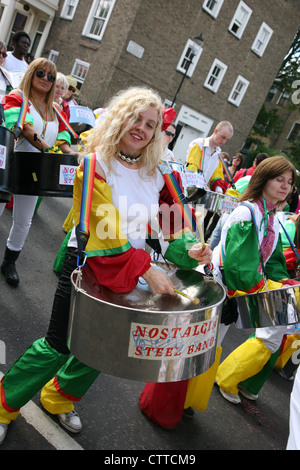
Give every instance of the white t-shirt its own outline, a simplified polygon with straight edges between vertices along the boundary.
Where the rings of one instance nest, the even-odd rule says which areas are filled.
[[[111,190],[113,205],[118,209],[121,219],[121,230],[133,247],[137,249],[144,249],[147,236],[147,224],[154,220],[158,213],[159,205],[159,194],[164,185],[164,180],[158,168],[154,177],[142,177],[139,170],[125,167],[117,160],[113,160],[113,171],[109,171],[107,165],[100,159],[100,155],[97,152],[97,159],[105,175],[105,179]],[[69,242],[69,246],[77,246],[75,232],[74,227]]]
[[[27,62],[24,59],[22,60],[17,59],[12,53],[13,52],[8,52],[4,64],[4,68],[10,73],[14,89],[18,87],[20,83],[22,78],[27,70],[28,66]]]
[[[59,126],[58,120],[56,114],[54,121],[49,121],[47,124],[44,140],[51,146],[55,144],[58,132]],[[38,134],[41,135],[44,128],[44,122],[42,118],[30,101],[28,103],[30,114],[34,120],[33,127]],[[39,150],[31,145],[25,138],[21,137],[15,144],[15,152],[39,152]]]

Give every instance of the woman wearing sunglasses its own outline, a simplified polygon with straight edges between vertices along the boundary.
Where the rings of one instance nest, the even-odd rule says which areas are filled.
[[[68,104],[70,106],[74,105],[77,106],[78,104],[74,98],[74,96],[75,96],[79,95],[79,91],[77,88],[77,81],[73,76],[69,75],[66,77],[69,85],[64,95],[64,99]]]
[[[6,127],[16,132],[16,126],[23,104],[28,98],[28,105],[24,108],[25,118],[22,132],[15,144],[15,152],[37,152],[43,149],[51,148],[56,143],[64,153],[72,153],[70,146],[71,142],[70,135],[62,121],[58,118],[53,109],[56,75],[56,67],[54,63],[44,58],[37,58],[30,64],[20,84],[19,89],[14,90],[3,98],[2,103],[4,107],[5,123]],[[13,222],[6,245],[4,260],[1,266],[1,270],[8,284],[15,286],[19,283],[19,277],[15,267],[15,263],[22,249],[29,231],[38,196],[14,195]],[[5,204],[0,204],[0,215],[2,214]]]
[[[11,82],[12,84],[11,78],[9,73],[6,69],[4,65],[5,63],[5,59],[7,56],[7,49],[6,44],[2,41],[0,41],[0,101],[7,92],[11,91],[12,87]]]

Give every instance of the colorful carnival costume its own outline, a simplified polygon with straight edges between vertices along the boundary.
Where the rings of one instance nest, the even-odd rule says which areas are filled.
[[[140,174],[140,170],[128,169],[115,160],[111,163],[116,165],[116,172],[110,172],[97,153],[85,157],[84,169],[90,168],[93,176],[92,167],[97,159],[106,176],[105,180],[95,174],[92,178],[93,183],[89,224],[90,235],[85,250],[87,254],[87,264],[94,272],[99,282],[116,292],[128,292],[136,286],[139,279],[150,267],[151,256],[144,250],[147,227],[154,212],[150,210],[154,204],[157,210],[159,204],[172,205],[173,200],[159,171],[152,177],[146,177],[147,184]],[[73,410],[73,402],[81,399],[100,372],[83,364],[74,357],[69,357],[67,340],[71,287],[70,275],[77,266],[77,245],[76,230],[75,227],[69,241],[69,246],[64,265],[54,300],[51,320],[46,337],[36,340],[3,377],[0,388],[0,422],[7,423],[16,418],[21,407],[37,392],[43,387],[41,394],[41,401],[46,410],[53,414],[64,414]],[[179,260],[179,266],[196,267],[199,263],[189,257],[186,248],[186,241],[196,242],[196,238],[184,228],[181,214],[178,219],[173,221],[173,226],[177,229],[169,231],[172,239],[164,257],[172,262]],[[75,176],[73,202],[75,226],[79,226],[81,218],[82,196],[85,192],[85,174],[81,166]],[[131,202],[142,204],[147,207],[146,218],[143,210],[140,225],[145,231],[137,238],[136,231],[132,231],[132,218],[136,219],[136,214],[131,214],[121,206],[119,196],[127,196]],[[101,228],[108,226],[111,236],[101,236]],[[176,233],[184,234],[182,238],[176,238]]]
[[[224,225],[220,244],[214,251],[213,261],[216,275],[220,276],[223,269],[226,286],[230,297],[258,292],[264,290],[267,283],[269,289],[277,289],[286,284],[293,284],[293,280],[289,280],[279,232],[279,222],[274,214],[276,206],[269,203],[261,197],[256,203],[243,203],[233,211]],[[261,372],[273,354],[280,351],[282,340],[286,330],[286,326],[281,327],[257,328],[256,334],[231,353],[219,367],[216,379],[221,391],[232,396],[234,402],[238,403],[238,386],[246,387],[245,380]]]
[[[42,135],[50,146],[59,145],[65,142],[71,144],[71,138],[69,133],[63,122],[59,117],[55,116],[53,121],[44,121],[41,116],[30,102],[24,103],[21,97],[14,94],[4,96],[2,103],[4,107],[5,125],[8,129],[15,131],[15,127],[22,121],[22,126],[28,124],[34,128],[38,134]],[[23,247],[30,228],[32,219],[38,198],[38,196],[29,196],[17,194],[19,195],[14,195],[13,222],[7,242],[4,261],[1,268],[4,273],[8,264],[16,261]],[[32,146],[21,134],[15,145],[14,152],[39,152],[39,150]],[[0,216],[5,208],[5,203],[0,204]],[[19,280],[15,278],[15,284]]]

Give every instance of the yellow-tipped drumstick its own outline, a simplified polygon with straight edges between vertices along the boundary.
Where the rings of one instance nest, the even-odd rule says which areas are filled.
[[[174,287],[174,291],[178,294],[187,298],[195,305],[198,305],[200,302],[199,298],[194,298],[183,292],[175,288]]]
[[[200,240],[201,241],[203,250],[205,250],[205,243],[203,229],[203,221],[202,223],[203,216],[202,212],[198,211],[196,211],[195,216],[197,224],[199,230]]]

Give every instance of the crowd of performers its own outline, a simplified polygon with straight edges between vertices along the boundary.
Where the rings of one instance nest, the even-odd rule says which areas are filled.
[[[283,156],[266,158],[258,164],[248,181],[233,189],[241,204],[227,217],[217,222],[221,225],[219,242],[213,252],[209,244],[203,245],[185,224],[180,213],[168,227],[164,227],[164,213],[158,211],[162,204],[172,207],[174,203],[167,181],[158,164],[167,155],[162,135],[173,123],[175,116],[174,110],[164,110],[161,99],[153,90],[142,87],[133,87],[119,93],[111,99],[97,126],[86,136],[85,147],[80,157],[74,184],[71,226],[62,249],[63,261],[48,329],[44,337],[37,339],[11,367],[0,382],[0,443],[4,441],[11,421],[16,419],[21,408],[41,389],[41,404],[49,413],[57,415],[62,425],[72,432],[79,432],[83,426],[73,404],[81,399],[101,372],[82,363],[70,353],[67,343],[71,289],[71,275],[83,258],[86,266],[93,271],[99,283],[116,292],[130,292],[143,277],[153,294],[175,295],[174,286],[166,273],[157,270],[151,264],[151,250],[146,249],[147,232],[155,206],[166,242],[163,253],[164,259],[183,269],[193,269],[213,263],[213,276],[226,287],[228,303],[222,314],[215,361],[209,370],[197,377],[179,382],[159,383],[146,383],[140,397],[140,408],[148,418],[160,425],[169,428],[176,427],[184,413],[193,414],[193,408],[205,411],[214,382],[218,384],[224,397],[237,404],[239,400],[239,392],[254,398],[284,352],[286,363],[293,350],[291,340],[298,331],[285,327],[257,328],[254,335],[221,362],[222,341],[229,326],[237,321],[238,313],[234,303],[236,296],[297,284],[294,253],[286,245],[284,253],[276,211],[288,197],[296,181],[296,171],[293,165]],[[36,59],[30,65],[18,90],[13,90],[3,101],[6,127],[16,129],[21,109],[23,113],[20,137],[16,145],[26,145],[28,150],[46,148],[58,143],[70,152],[68,130],[54,113],[52,107],[56,70],[50,61]],[[188,151],[187,161],[189,170],[201,171],[206,187],[219,194],[230,191],[230,183],[225,180],[223,163],[220,157],[221,148],[233,134],[232,125],[227,121],[220,121],[209,138],[193,140]],[[18,246],[10,233],[2,271],[6,277],[13,273],[15,259],[10,253],[21,251],[30,226],[35,201],[30,201],[30,210],[26,211],[26,229],[22,234]],[[97,236],[97,227],[102,216],[96,209],[103,203],[114,207],[114,216],[108,221],[114,237],[102,239]],[[138,202],[146,209],[139,222],[139,235],[136,230],[137,225],[131,223],[136,214],[121,212],[120,200],[126,196],[128,209]],[[297,419],[292,419],[290,448],[300,445]],[[297,243],[299,221],[291,219],[290,232]],[[296,413],[299,401],[295,397],[291,403],[291,414]],[[175,179],[181,188],[182,183],[180,174],[174,170]],[[53,139],[48,138],[51,124]],[[14,225],[16,233],[22,222]],[[89,222],[88,227],[84,224],[87,215]],[[295,384],[300,382],[297,374]],[[16,198],[16,212],[19,203]]]

